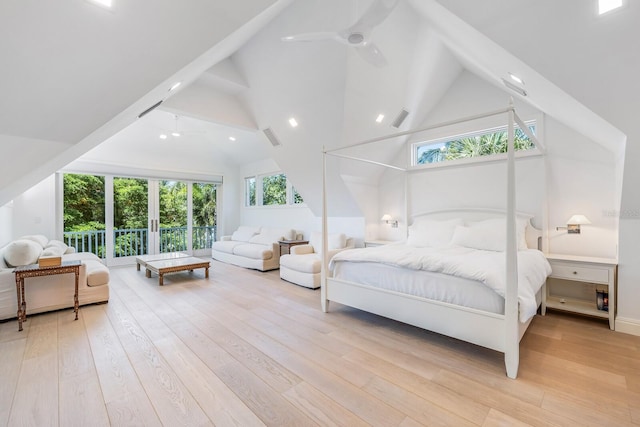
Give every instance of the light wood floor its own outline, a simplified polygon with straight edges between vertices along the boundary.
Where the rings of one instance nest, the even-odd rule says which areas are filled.
[[[519,379],[506,378],[501,354],[335,304],[327,315],[319,310],[319,293],[281,281],[277,272],[262,273],[213,262],[209,280],[199,271],[166,276],[164,288],[131,267],[111,269],[111,297],[108,304],[81,307],[80,320],[73,322],[72,310],[31,316],[20,334],[15,320],[0,324],[0,425],[67,426],[136,425],[235,425],[244,426],[369,425],[410,427],[419,425],[482,426],[552,425],[557,426],[607,426],[640,425],[640,338],[609,331],[605,322],[555,313],[535,318],[523,340]]]

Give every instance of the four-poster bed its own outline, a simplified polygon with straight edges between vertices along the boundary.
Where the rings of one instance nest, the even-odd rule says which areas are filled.
[[[427,215],[436,220],[459,220],[467,224],[485,220],[499,221],[502,233],[502,251],[466,251],[464,255],[472,257],[463,259],[454,254],[457,266],[489,264],[483,260],[479,262],[474,256],[489,256],[493,259],[499,258],[498,267],[484,276],[501,276],[500,284],[490,285],[503,303],[496,308],[465,306],[455,300],[440,301],[427,291],[410,291],[397,286],[402,281],[413,281],[413,277],[431,275],[430,283],[441,284],[449,280],[445,274],[452,267],[442,267],[442,257],[452,250],[434,250],[430,248],[421,254],[422,258],[413,262],[408,258],[420,252],[409,247],[401,248],[384,247],[354,250],[355,264],[364,265],[375,279],[364,279],[356,273],[343,273],[341,264],[347,265],[346,259],[336,258],[331,266],[337,274],[332,276],[329,271],[329,259],[324,255],[321,285],[321,302],[323,311],[327,312],[330,300],[419,327],[499,351],[504,353],[507,376],[516,379],[519,362],[519,342],[527,328],[540,301],[540,288],[550,271],[543,255],[535,249],[539,269],[532,285],[522,285],[523,277],[531,276],[529,269],[519,275],[519,269],[528,269],[524,259],[531,257],[525,247],[539,249],[540,232],[531,227],[530,219],[516,212],[515,189],[514,123],[518,125],[539,148],[539,142],[510,105],[505,109],[358,143],[332,150],[325,150],[323,154],[323,234],[326,247],[327,219],[326,159],[328,155],[365,162],[408,172],[403,168],[337,153],[341,150],[463,122],[504,114],[508,116],[507,174],[506,211],[486,209],[463,209],[432,212]],[[439,267],[425,274],[413,265],[431,257],[440,257],[435,262]],[[534,294],[534,301],[522,306],[524,293]],[[473,279],[473,272],[462,273],[462,279],[471,282],[465,274]],[[388,287],[378,282],[379,277],[387,277]],[[526,224],[526,243],[522,243],[524,229],[521,224]],[[525,250],[518,256],[519,244]],[[395,259],[388,260],[384,253]]]

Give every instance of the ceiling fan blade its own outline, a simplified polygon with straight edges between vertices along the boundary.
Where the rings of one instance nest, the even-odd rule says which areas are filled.
[[[400,0],[375,0],[357,22],[352,25],[347,31],[350,33],[356,33],[367,34],[371,32],[373,28],[382,23],[391,13]]]
[[[366,61],[372,64],[377,67],[383,67],[387,65],[387,60],[378,48],[374,43],[369,42],[361,46],[354,47],[357,51],[360,56]]]
[[[334,32],[314,32],[312,33],[306,33],[290,36],[284,37],[280,40],[288,42],[305,42],[320,41],[331,40],[340,41],[340,38],[338,34]]]

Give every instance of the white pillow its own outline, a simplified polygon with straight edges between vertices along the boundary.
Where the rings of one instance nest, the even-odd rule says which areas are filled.
[[[449,246],[455,230],[457,226],[463,226],[463,221],[459,218],[456,218],[448,220],[442,221],[422,219],[409,227],[409,235],[407,241],[407,245],[418,247],[426,247],[441,248]]]
[[[63,254],[66,253],[66,252],[69,247],[67,244],[62,241],[56,240],[51,240],[45,245],[45,250],[52,247],[56,247],[61,249]]]
[[[275,243],[280,240],[292,240],[295,236],[295,232],[293,229],[275,228],[264,227],[260,229],[260,233],[250,239],[249,242],[253,243],[266,244],[270,244]]]
[[[255,235],[259,232],[259,228],[257,227],[240,226],[231,236],[231,240],[236,241],[242,241],[247,242]]]
[[[63,248],[59,246],[52,245],[45,248],[42,252],[40,256],[43,257],[47,257],[54,256],[58,257],[63,255],[65,252],[66,248]]]
[[[18,239],[19,240],[30,240],[35,242],[39,244],[42,248],[46,247],[47,243],[49,239],[46,236],[42,235],[26,235],[28,236],[23,236]]]
[[[39,257],[42,251],[41,245],[32,240],[24,239],[18,239],[8,244],[4,250],[4,258],[7,265],[11,267],[33,264],[37,263]]]
[[[341,233],[329,233],[327,237],[328,250],[333,250],[345,248],[347,239],[345,234]],[[322,232],[312,232],[309,244],[314,247],[314,252],[318,253],[322,252]]]
[[[468,227],[460,226],[456,227],[452,240],[452,245],[484,250],[504,252],[506,247],[506,220],[503,218],[496,218],[470,224]],[[525,237],[526,220],[518,218],[516,222],[516,229],[518,245],[518,250],[523,250],[527,249]]]

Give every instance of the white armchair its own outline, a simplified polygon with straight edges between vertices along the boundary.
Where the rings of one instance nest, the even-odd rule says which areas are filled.
[[[295,284],[313,289],[320,288],[321,272],[321,264],[322,260],[321,256],[322,238],[321,233],[313,232],[309,244],[292,246],[290,254],[280,256],[280,278]],[[328,234],[328,255],[330,260],[337,253],[343,250],[355,247],[352,238],[348,238],[343,234]]]

